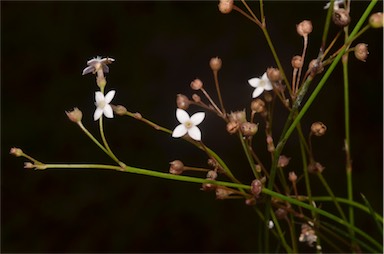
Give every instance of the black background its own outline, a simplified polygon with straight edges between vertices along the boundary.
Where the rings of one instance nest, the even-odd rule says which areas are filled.
[[[36,171],[23,169],[24,160],[8,155],[9,149],[14,146],[22,148],[25,152],[46,163],[113,163],[65,115],[65,111],[77,106],[84,112],[83,123],[98,138],[97,123],[93,121],[95,82],[93,75],[81,76],[82,69],[86,67],[86,61],[98,55],[113,57],[117,61],[111,65],[106,90],[116,89],[117,93],[112,103],[125,105],[130,111],[137,111],[157,123],[172,129],[178,124],[174,116],[176,93],[192,95],[189,84],[196,77],[202,79],[208,92],[215,98],[214,82],[208,65],[210,57],[219,56],[223,61],[220,79],[223,98],[228,111],[248,108],[253,90],[247,83],[248,78],[261,76],[268,66],[276,66],[260,29],[237,12],[226,15],[219,13],[216,2],[7,2],[1,1],[2,68],[1,75],[2,136],[1,159],[2,164],[1,247],[3,252],[130,252],[135,251],[242,252],[257,251],[256,236],[260,226],[252,209],[239,200],[217,201],[212,193],[201,192],[199,185],[153,178],[145,176],[98,170],[58,170]],[[352,54],[350,60],[351,134],[355,198],[361,202],[360,193],[364,193],[377,211],[382,213],[382,54],[382,30],[371,29],[356,41],[368,43],[370,54],[366,63],[357,61]],[[167,172],[170,160],[181,159],[187,165],[205,167],[207,158],[203,153],[186,143],[154,130],[132,119],[118,117],[105,121],[106,135],[115,154],[129,165]],[[312,121],[323,121],[328,127],[327,135],[313,141],[316,159],[326,167],[323,174],[338,196],[346,196],[344,140],[343,87],[340,65],[303,119],[303,129],[306,134]],[[314,30],[310,37],[307,61],[317,56],[325,18],[324,2],[267,2],[265,8],[268,28],[285,70],[290,78],[290,60],[293,55],[301,54],[303,39],[296,34],[295,25],[304,19],[312,19]],[[204,142],[221,156],[245,184],[252,181],[251,173],[236,137],[227,135],[222,121],[209,112],[201,126]],[[293,160],[287,170],[302,172],[298,143],[291,141],[283,152]],[[352,28],[369,2],[352,2]],[[256,148],[268,166],[269,158],[265,151],[264,135],[262,131],[256,139]],[[282,108],[275,115],[275,140],[287,114]],[[372,235],[368,215],[357,213],[357,224]],[[316,177],[312,176],[316,196],[325,194]],[[332,25],[329,41],[339,30]],[[383,10],[381,1],[374,10]],[[257,10],[258,4],[252,2],[251,7]],[[191,108],[188,113],[193,113],[198,108]]]

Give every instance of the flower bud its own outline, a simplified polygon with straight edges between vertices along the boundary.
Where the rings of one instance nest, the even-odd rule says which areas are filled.
[[[241,124],[240,129],[243,135],[246,136],[252,136],[256,134],[258,130],[258,125],[254,123],[248,122],[246,122]]]
[[[227,198],[234,192],[230,189],[225,187],[219,186],[217,186],[215,193],[216,191],[216,199],[222,200]]]
[[[211,57],[210,64],[210,68],[214,71],[219,71],[221,69],[222,65],[222,60],[220,58],[216,57],[212,58]]]
[[[295,172],[291,171],[290,173],[289,171],[289,176],[288,177],[289,181],[294,182],[296,182],[297,178],[297,174],[296,176]]]
[[[216,179],[218,175],[216,174],[218,173],[213,170],[211,170],[207,172],[206,178],[209,179],[214,180]]]
[[[203,84],[201,80],[199,79],[194,79],[196,80],[192,81],[190,85],[193,90],[200,90],[203,86]]]
[[[193,94],[192,97],[193,101],[197,103],[200,103],[201,101],[201,97],[199,95],[195,94]]]
[[[82,113],[79,109],[75,107],[73,110],[74,111],[67,112],[66,110],[66,113],[69,119],[73,122],[77,123],[81,122],[82,118]]]
[[[177,160],[170,162],[170,167],[169,172],[172,174],[179,175],[183,173],[184,169],[184,165],[181,160]]]
[[[281,167],[282,168],[287,166],[288,165],[291,158],[286,157],[285,155],[281,155],[280,157],[279,155],[278,163],[278,167]]]
[[[121,105],[116,105],[118,106],[113,107],[114,112],[118,115],[122,116],[126,114],[128,112],[126,108],[125,107]]]
[[[233,8],[233,0],[220,0],[218,7],[219,7],[219,11],[224,14],[227,14],[231,12]]]
[[[332,17],[333,22],[338,26],[343,27],[348,26],[350,22],[351,21],[350,16],[348,11],[342,8],[335,10],[334,11]]]
[[[326,168],[324,167],[318,162],[313,162],[308,165],[308,172],[313,173],[322,173],[322,171]]]
[[[262,100],[258,98],[256,99],[254,99],[251,103],[251,108],[252,112],[259,113],[263,112],[265,109],[265,102]]]
[[[260,180],[256,179],[252,181],[251,186],[251,191],[253,195],[257,198],[260,194],[262,190],[262,184]]]
[[[268,70],[266,71],[268,79],[272,82],[277,82],[283,79],[282,78],[282,77],[279,69],[271,67],[266,69]]]
[[[138,120],[142,120],[143,117],[142,116],[140,113],[137,112],[133,114],[133,117]]]
[[[354,51],[355,57],[359,60],[365,62],[367,58],[369,53],[368,50],[368,44],[360,43],[355,46]]]
[[[35,168],[35,165],[30,162],[25,162],[24,164],[24,168],[33,169]]]
[[[227,131],[231,134],[233,134],[237,132],[240,126],[239,123],[231,121],[232,122],[228,122],[226,127]]]
[[[14,147],[10,149],[10,154],[15,155],[13,156],[19,157],[23,155],[23,151],[19,148]]]
[[[291,61],[291,64],[293,68],[298,69],[302,67],[303,65],[302,57],[297,55],[293,57]]]
[[[266,139],[267,145],[267,149],[269,152],[273,152],[275,150],[275,146],[274,145],[272,136],[268,135]]]
[[[316,122],[311,125],[311,133],[316,136],[323,136],[325,133],[327,129],[327,127],[321,122]]]
[[[383,13],[379,12],[377,13],[375,13],[370,16],[369,20],[369,24],[370,24],[372,28],[379,28],[383,27],[384,19],[383,17]]]
[[[296,24],[297,33],[301,36],[305,37],[312,32],[313,28],[312,23],[310,20],[305,20],[303,21],[297,25]]]
[[[201,190],[206,191],[211,191],[216,189],[216,185],[215,185],[211,183],[203,183],[202,186]]]
[[[190,105],[190,101],[189,101],[188,97],[182,94],[177,94],[176,103],[177,103],[177,107],[184,110],[188,109],[189,105]]]

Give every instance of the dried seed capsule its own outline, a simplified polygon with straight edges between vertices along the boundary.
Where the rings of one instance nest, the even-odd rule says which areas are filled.
[[[349,13],[347,10],[340,8],[341,9],[334,10],[332,17],[333,22],[338,26],[343,27],[348,26],[351,20],[350,17]]]
[[[327,127],[321,122],[316,122],[311,125],[311,133],[316,136],[323,136],[325,133],[327,129]]]
[[[354,51],[355,57],[359,60],[365,62],[367,58],[369,53],[368,50],[368,44],[362,43],[360,43],[356,45]]]

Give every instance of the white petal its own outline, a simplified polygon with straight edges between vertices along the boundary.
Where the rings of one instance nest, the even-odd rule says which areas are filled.
[[[264,88],[262,87],[257,87],[254,91],[252,95],[253,98],[255,98],[259,96],[264,90]]]
[[[264,86],[264,90],[265,90],[269,91],[273,89],[272,85],[270,81],[267,81]]]
[[[114,97],[115,94],[115,90],[112,90],[108,92],[105,97],[105,103],[108,104],[111,102]]]
[[[251,86],[256,88],[257,87],[259,86],[261,79],[257,78],[253,78],[249,80],[248,81],[248,82]]]
[[[199,128],[195,126],[194,126],[188,129],[188,135],[193,139],[197,141],[200,141],[201,139],[201,132]]]
[[[184,110],[178,108],[176,111],[176,116],[177,120],[181,123],[184,123],[190,119],[190,118],[187,112]]]
[[[94,71],[94,66],[89,66],[87,67],[83,70],[82,75],[85,75]]]
[[[87,60],[87,65],[94,65],[100,62],[100,58],[98,57],[96,58],[94,58],[88,61]]]
[[[104,97],[104,96],[100,91],[96,91],[98,92],[95,92],[95,98],[96,104],[99,104],[100,102],[105,100]]]
[[[112,107],[108,104],[106,105],[105,106],[103,110],[104,115],[108,118],[113,118],[113,112]]]
[[[270,82],[269,78],[268,77],[266,71],[261,78],[262,80]]]
[[[203,112],[198,112],[191,116],[191,121],[194,125],[198,125],[203,121],[205,117],[205,113]]]
[[[94,121],[98,120],[102,115],[103,114],[103,110],[101,108],[97,108],[94,113]]]
[[[109,68],[106,64],[102,64],[102,68],[104,73],[109,73]]]
[[[177,138],[184,136],[187,132],[187,128],[182,124],[181,124],[177,126],[174,130],[172,134],[172,137]]]

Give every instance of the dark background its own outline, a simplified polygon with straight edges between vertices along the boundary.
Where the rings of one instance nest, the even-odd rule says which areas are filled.
[[[137,251],[242,252],[257,251],[256,235],[260,226],[252,209],[244,205],[242,200],[217,201],[213,194],[200,191],[200,185],[153,178],[145,176],[98,170],[58,170],[34,171],[23,168],[24,159],[14,158],[8,154],[10,148],[16,145],[37,159],[47,163],[113,163],[66,116],[64,112],[78,106],[84,113],[83,124],[98,137],[97,123],[93,121],[95,83],[93,75],[81,76],[82,69],[86,67],[86,61],[98,55],[116,58],[107,77],[107,90],[117,89],[113,103],[125,105],[130,111],[138,111],[156,123],[172,129],[178,124],[174,116],[176,93],[192,94],[188,84],[196,77],[202,78],[206,88],[215,99],[214,85],[208,62],[211,57],[218,56],[224,61],[220,76],[223,98],[228,110],[248,109],[253,89],[246,83],[249,78],[261,76],[268,66],[276,66],[260,29],[238,13],[223,15],[217,9],[217,2],[8,2],[1,1],[1,47],[2,59],[1,82],[2,129],[1,252],[128,252]],[[351,131],[355,198],[361,202],[360,193],[364,193],[377,211],[382,213],[382,108],[382,44],[382,29],[367,31],[357,42],[368,42],[370,54],[365,64],[350,56]],[[106,135],[115,154],[129,165],[167,172],[170,160],[181,159],[186,165],[206,167],[206,158],[203,153],[186,143],[154,130],[132,119],[118,117],[105,121]],[[316,159],[326,167],[323,174],[338,196],[346,196],[344,140],[343,87],[341,71],[339,66],[303,119],[303,129],[306,134],[312,121],[323,121],[328,127],[327,135],[313,141]],[[303,39],[296,34],[295,25],[304,19],[311,19],[314,27],[310,40],[307,60],[317,57],[325,17],[324,2],[267,2],[265,11],[271,36],[286,72],[290,76],[290,58],[301,52]],[[237,176],[247,184],[253,180],[236,137],[227,135],[224,123],[212,114],[208,114],[201,126],[204,142],[222,157]],[[293,158],[287,170],[302,172],[298,144],[293,141],[287,144],[284,154]],[[352,2],[352,28],[368,4],[364,2]],[[369,216],[357,212],[357,224],[372,235]],[[257,149],[268,166],[263,133],[259,132]],[[275,140],[287,114],[282,108],[276,115]],[[326,192],[319,185],[317,178],[313,176],[315,195],[322,195]],[[337,33],[337,28],[332,25],[329,40]],[[374,10],[383,10],[381,1]],[[257,11],[258,3],[251,4]],[[198,109],[191,107],[190,114]]]

